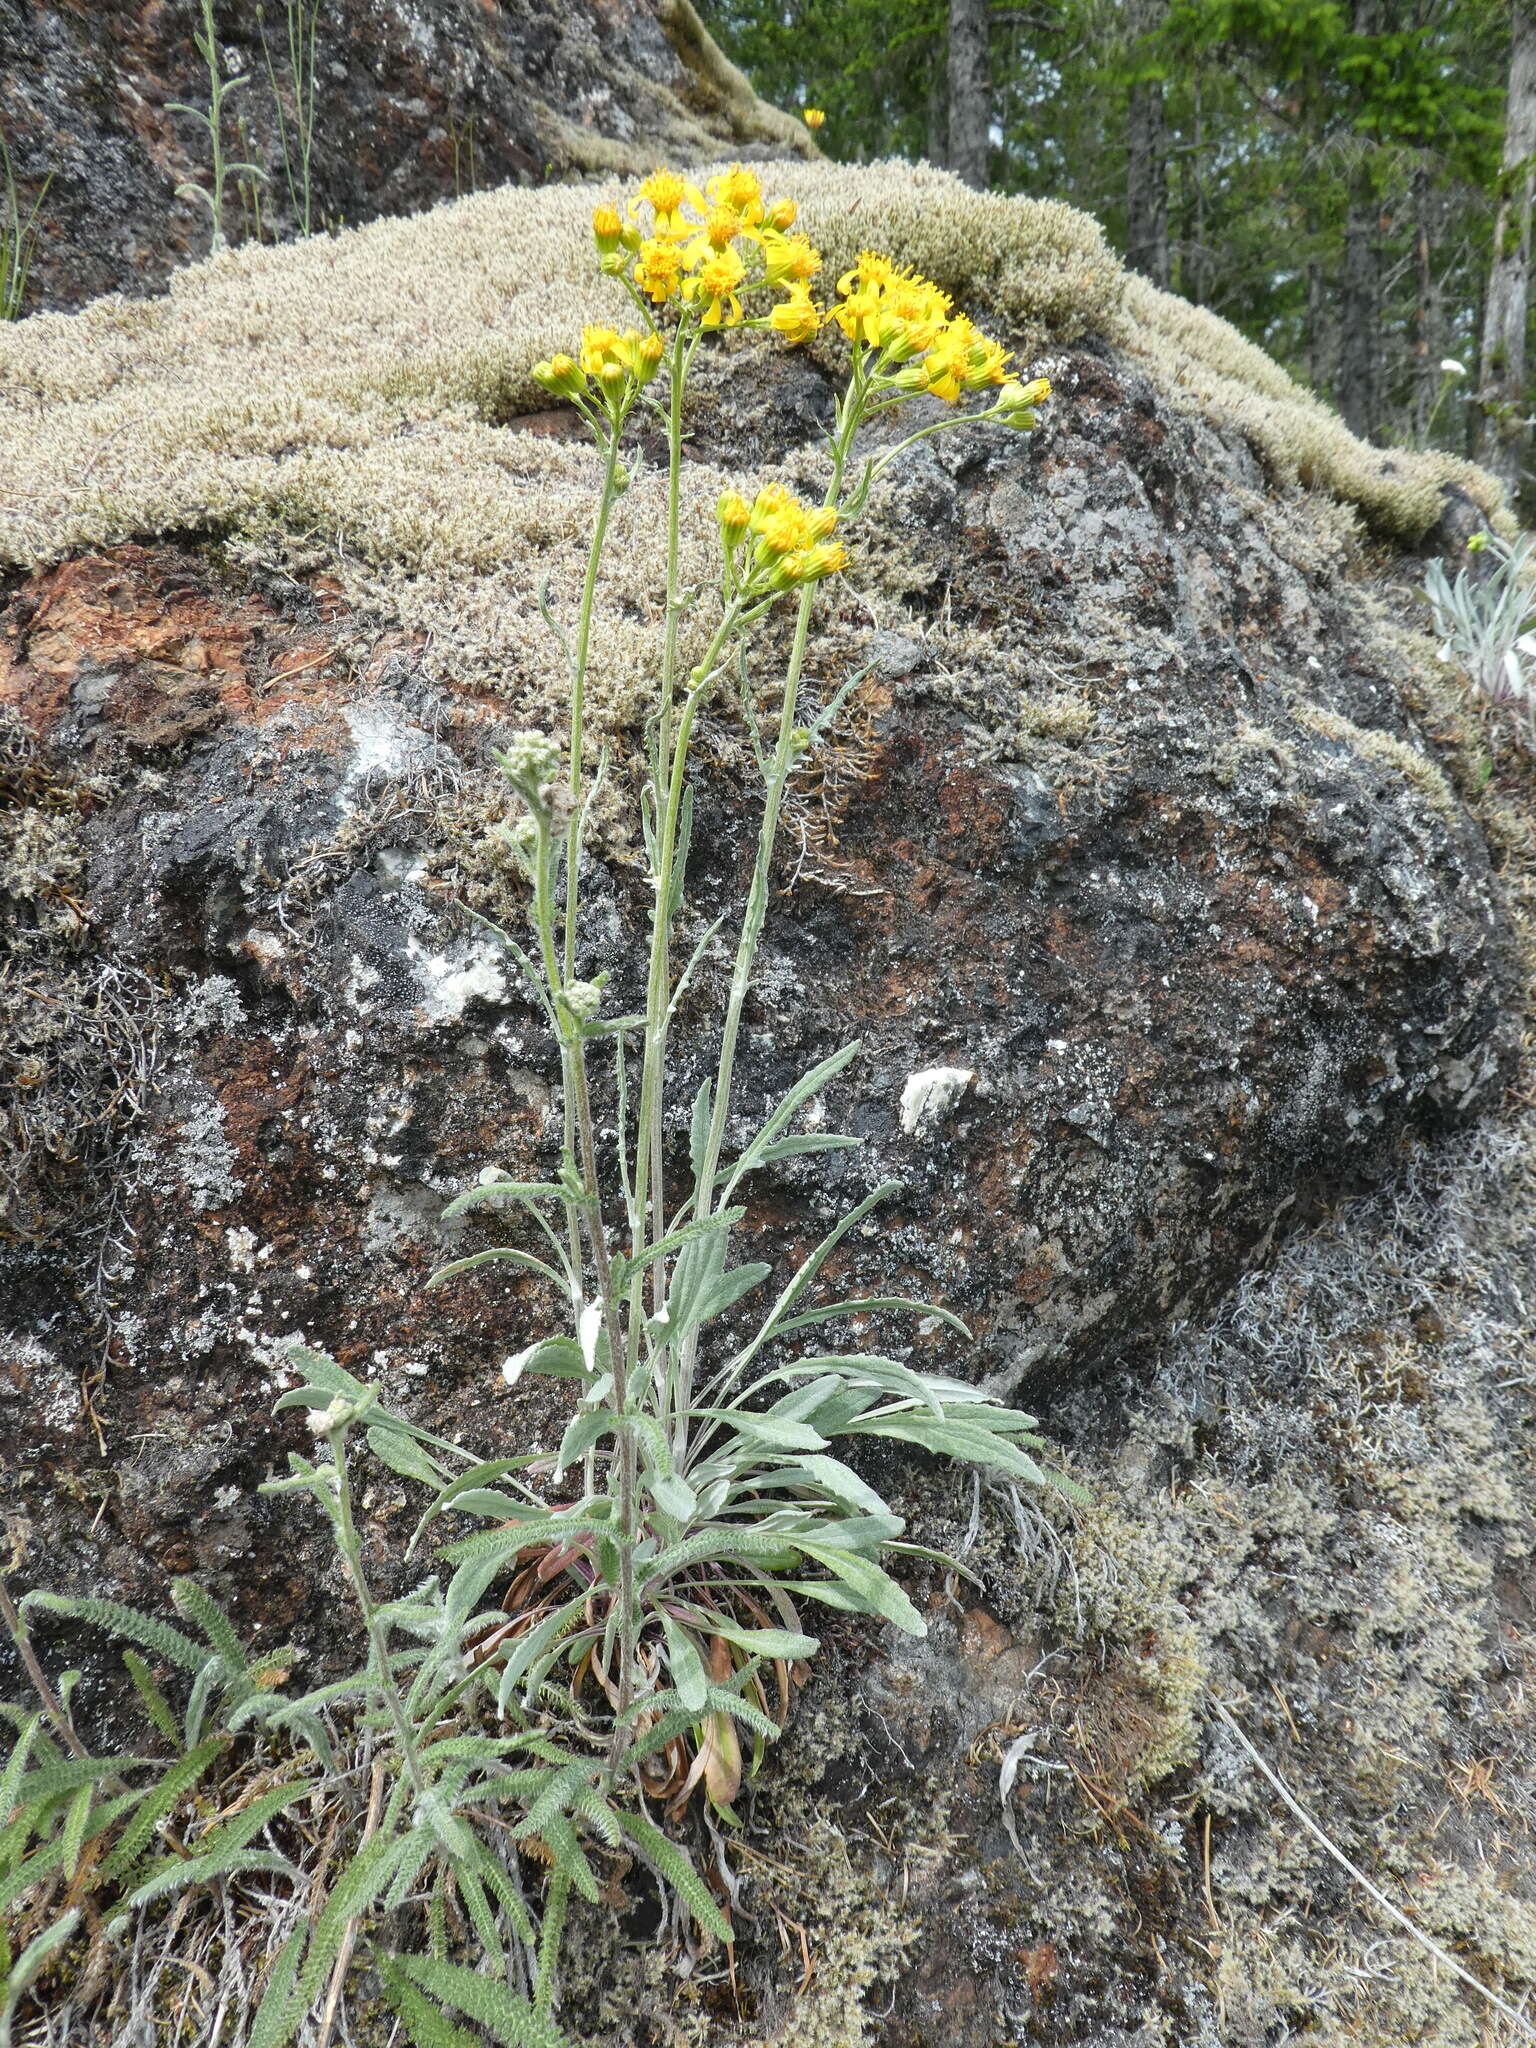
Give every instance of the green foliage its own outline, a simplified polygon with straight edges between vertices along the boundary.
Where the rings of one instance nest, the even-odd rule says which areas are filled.
[[[257,15],[264,62],[276,114],[278,137],[293,220],[301,237],[311,234],[313,223],[312,161],[316,129],[317,41],[321,0],[284,0],[281,44],[284,79],[279,77],[279,60],[275,59],[268,39],[264,8],[258,4]]]
[[[1376,430],[1422,446],[1437,396],[1436,365],[1443,356],[1475,357],[1499,177],[1510,11],[1495,0],[1427,8],[1383,0],[1376,29],[1357,33],[1348,0],[1174,0],[1132,8],[1099,0],[1061,0],[1031,13],[995,7],[990,42],[994,132],[990,179],[997,189],[1068,201],[1102,221],[1116,246],[1127,247],[1132,90],[1151,84],[1161,98],[1171,287],[1221,314],[1302,380],[1327,393],[1336,381],[1343,339],[1340,297],[1351,186],[1369,190],[1380,303],[1368,339],[1379,369]],[[855,162],[892,154],[944,163],[948,14],[929,0],[775,0],[711,0],[708,23],[765,96],[790,107],[810,98],[829,109],[820,147]],[[1465,448],[1473,414],[1470,391],[1457,391],[1434,419],[1440,446]]]
[[[37,238],[40,209],[52,179],[52,173],[43,182],[30,207],[24,214],[6,136],[0,131],[0,320],[9,321],[20,318],[25,296],[28,274]]]
[[[247,80],[243,76],[225,77],[212,0],[201,0],[201,20],[193,32],[194,45],[206,68],[209,81],[209,103],[206,109],[185,103],[168,103],[167,112],[186,114],[202,125],[208,136],[211,161],[211,185],[185,184],[177,188],[179,196],[195,198],[206,207],[210,218],[211,248],[215,253],[226,245],[224,205],[226,184],[231,176],[252,184],[264,175],[259,166],[247,161],[229,161],[224,154],[224,105]]]
[[[280,1785],[221,1814],[217,1794],[235,1743],[235,1725],[260,1723],[283,1702],[276,1686],[291,1653],[247,1658],[224,1611],[201,1589],[183,1579],[172,1588],[177,1606],[202,1640],[121,1603],[32,1592],[16,1610],[4,1600],[5,1618],[44,1699],[39,1710],[0,1707],[15,1733],[0,1779],[0,1923],[10,1931],[0,1935],[0,2048],[6,2048],[14,2015],[38,1975],[66,1951],[88,1913],[93,1950],[148,1906],[190,1889],[259,1873],[298,1879],[300,1872],[284,1854],[255,1844],[273,1822],[313,1789],[314,1779],[294,1770]],[[66,1673],[55,1690],[41,1675],[30,1640],[29,1620],[39,1612],[101,1628],[139,1648],[125,1650],[125,1660],[151,1725],[171,1754],[94,1757],[86,1752],[67,1710],[78,1673]],[[178,1717],[140,1650],[177,1670],[185,1682],[188,1702]],[[198,1822],[212,1804],[215,1818]]]
[[[860,258],[861,290],[819,507],[777,489],[719,500],[718,588],[684,589],[681,542],[683,393],[696,351],[715,326],[741,322],[740,298],[783,290],[780,331],[802,339],[821,323],[804,283],[821,261],[740,169],[714,182],[756,271],[697,235],[679,291],[676,241],[643,239],[607,207],[594,220],[601,269],[625,289],[646,333],[587,328],[581,366],[561,355],[533,372],[587,419],[604,459],[579,617],[554,633],[570,668],[571,731],[565,745],[525,732],[498,755],[517,809],[505,841],[529,891],[528,947],[506,942],[560,1047],[565,1119],[559,1167],[544,1181],[495,1180],[460,1197],[453,1211],[510,1211],[539,1247],[492,1246],[450,1264],[435,1285],[508,1260],[563,1302],[560,1317],[511,1367],[568,1382],[576,1400],[555,1459],[480,1458],[383,1407],[377,1392],[318,1349],[288,1347],[299,1381],[276,1406],[305,1416],[313,1442],[264,1493],[306,1495],[323,1518],[367,1638],[359,1668],[307,1691],[285,1691],[292,1651],[250,1659],[220,1606],[190,1580],[172,1588],[180,1626],[110,1600],[30,1594],[12,1625],[43,1707],[24,1716],[0,1789],[0,1903],[27,1906],[7,1994],[13,2007],[71,1938],[79,1905],[110,1932],[171,1898],[257,1876],[289,1884],[297,1923],[265,1971],[250,2048],[289,2048],[324,1999],[334,2008],[358,1943],[389,1952],[382,1979],[404,2029],[429,2048],[462,2048],[465,2018],[500,2042],[559,2048],[553,2013],[567,1900],[601,1901],[604,1856],[637,1859],[715,1941],[732,1940],[731,1921],[687,1851],[651,1815],[681,1819],[696,1791],[729,1823],[744,1780],[785,1725],[798,1666],[819,1649],[801,1616],[808,1604],[922,1635],[925,1623],[891,1567],[921,1553],[854,1463],[860,1438],[879,1438],[1038,1486],[1049,1482],[1034,1421],[959,1378],[880,1353],[816,1348],[847,1318],[919,1316],[966,1339],[957,1317],[900,1296],[821,1298],[823,1271],[851,1232],[898,1190],[884,1181],[853,1206],[770,1294],[773,1264],[731,1257],[746,1185],[779,1162],[855,1147],[851,1136],[793,1128],[860,1050],[847,1045],[806,1071],[744,1136],[732,1124],[734,1059],[770,895],[778,823],[791,775],[828,741],[841,699],[804,726],[797,700],[819,583],[848,566],[837,529],[858,516],[879,476],[907,447],[955,424],[1027,430],[1050,387],[1009,381],[1003,351],[952,311],[949,296],[881,259]],[[600,778],[587,782],[582,727],[593,602],[613,506],[626,486],[620,438],[642,404],[658,412],[670,455],[664,615],[641,820],[654,904],[643,1012],[607,1016],[605,983],[580,975],[583,837]],[[674,960],[691,833],[690,746],[698,711],[786,597],[797,602],[775,731],[746,707],[764,791],[756,860],[739,922],[714,1075],[692,1098],[686,1166],[669,1152],[668,1030],[690,971]],[[111,1631],[163,1755],[107,1763],[88,1756],[29,1647],[27,1619],[38,1612]],[[452,1513],[472,1526],[441,1550],[441,1571],[384,1598],[371,1585],[356,1519],[354,1460],[360,1447],[427,1493],[417,1540]],[[272,1833],[301,1799],[332,1809],[322,1893]],[[860,430],[928,393],[951,401],[943,415],[865,455]],[[682,672],[678,625],[701,602],[716,622],[703,655]],[[246,1801],[219,1796],[257,1757],[281,1779]],[[612,1140],[593,1114],[594,1079],[611,1065],[619,1118]],[[701,201],[660,173],[645,196],[659,218]],[[472,1971],[447,1956],[449,1910],[484,1960]],[[628,270],[647,250],[663,259],[648,304]],[[204,1],[215,140],[220,106],[211,10]],[[546,1872],[540,1916],[519,1875],[525,1857]],[[960,398],[998,385],[990,407],[967,413]],[[401,1951],[411,1930],[425,1932],[426,1954]]]
[[[1452,580],[1444,560],[1436,557],[1426,569],[1424,594],[1431,611],[1442,660],[1460,669],[1476,691],[1490,703],[1512,707],[1524,716],[1527,740],[1536,745],[1536,538],[1524,534],[1514,543],[1486,534],[1477,549],[1478,563],[1463,562]],[[1484,554],[1492,560],[1486,568],[1481,561]]]

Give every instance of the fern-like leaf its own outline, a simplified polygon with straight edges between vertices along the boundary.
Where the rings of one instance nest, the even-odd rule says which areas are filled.
[[[500,2048],[572,2048],[569,2037],[502,1982],[464,1966],[424,1956],[395,1956],[390,1974],[396,1983],[413,1980],[420,1989],[487,2029]],[[428,2037],[427,2048],[439,2048],[438,2041]],[[451,2048],[460,2048],[448,2036]]]

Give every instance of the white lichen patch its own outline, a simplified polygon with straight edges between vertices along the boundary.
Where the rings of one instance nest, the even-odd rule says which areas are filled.
[[[406,718],[396,701],[379,695],[358,700],[344,707],[342,714],[354,743],[338,791],[338,802],[347,807],[361,794],[380,783],[398,783],[430,766],[436,749],[428,735]]]
[[[916,1072],[909,1076],[903,1088],[900,1106],[901,1128],[907,1136],[921,1136],[943,1121],[976,1077],[974,1070],[947,1066],[939,1066]]]
[[[420,1007],[430,1023],[438,1024],[459,1021],[470,1003],[477,1001],[500,1005],[509,1001],[510,993],[502,958],[488,947],[465,946],[437,954],[411,940],[409,951],[418,978]]]

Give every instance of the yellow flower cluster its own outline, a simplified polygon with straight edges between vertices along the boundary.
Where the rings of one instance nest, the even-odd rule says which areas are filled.
[[[604,325],[584,327],[579,361],[563,353],[535,365],[531,373],[536,382],[555,395],[599,404],[616,416],[633,388],[645,386],[659,370],[664,350],[659,336],[628,329],[621,333]]]
[[[659,169],[642,183],[625,219],[612,207],[597,208],[592,221],[601,269],[627,278],[655,308],[676,302],[688,307],[705,327],[737,326],[748,320],[743,296],[766,284],[787,295],[762,322],[797,343],[815,334],[821,319],[810,299],[809,284],[821,267],[821,257],[804,236],[791,234],[797,206],[787,198],[768,204],[756,173],[738,165],[709,179],[703,189],[676,172]],[[650,209],[648,232],[642,209]]]
[[[734,560],[749,538],[753,545],[738,567],[745,580],[773,589],[786,589],[823,579],[848,567],[848,554],[842,542],[833,538],[839,518],[835,507],[806,507],[781,485],[768,485],[750,504],[736,492],[722,493],[716,512],[728,555]]]
[[[952,299],[936,285],[917,274],[899,269],[889,258],[867,249],[837,283],[841,303],[831,315],[848,339],[877,351],[901,388],[955,402],[964,393],[1004,382],[1009,353],[974,327],[965,315],[954,312]]]

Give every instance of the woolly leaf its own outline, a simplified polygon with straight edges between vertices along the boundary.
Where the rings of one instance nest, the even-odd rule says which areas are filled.
[[[129,1648],[124,1650],[124,1662],[147,1714],[155,1727],[173,1745],[180,1747],[180,1732],[169,1704],[145,1662],[135,1650]]]
[[[467,1967],[428,1956],[399,1955],[392,1960],[397,1984],[406,1977],[431,1996],[488,2029],[501,2048],[573,2048],[567,2036],[502,1982]],[[441,2048],[441,2038],[429,2038],[425,2048]],[[460,2048],[449,2035],[446,2048]]]
[[[642,1814],[617,1809],[616,1817],[621,1828],[655,1870],[687,1906],[698,1923],[723,1943],[732,1944],[734,1935],[708,1888],[684,1851]]]
[[[147,1791],[101,1868],[103,1882],[120,1878],[133,1867],[159,1825],[174,1809],[187,1790],[199,1780],[211,1762],[228,1746],[228,1738],[220,1733],[206,1739],[173,1765],[157,1786]]]
[[[207,1660],[207,1648],[197,1644],[170,1625],[119,1602],[59,1595],[35,1590],[20,1602],[23,1612],[40,1609],[107,1629],[188,1671],[197,1672]]]
[[[549,1265],[531,1254],[509,1247],[494,1247],[448,1263],[433,1274],[426,1283],[428,1288],[435,1287],[450,1279],[494,1261],[505,1261],[547,1280],[564,1292],[565,1284],[561,1276]]]

